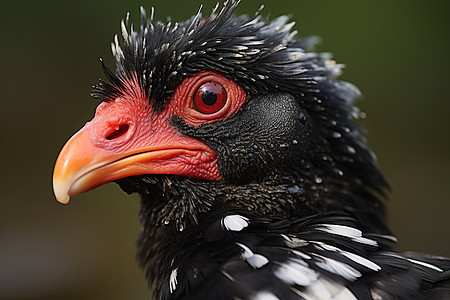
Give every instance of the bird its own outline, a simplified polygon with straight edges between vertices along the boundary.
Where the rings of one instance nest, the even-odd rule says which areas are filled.
[[[111,46],[117,69],[112,71],[100,60],[106,78],[93,86],[91,96],[100,102],[93,118],[65,144],[56,161],[53,176],[53,190],[58,201],[65,204],[74,196],[89,191],[109,182],[116,182],[125,193],[138,193],[141,197],[139,216],[142,227],[138,239],[138,259],[155,299],[252,299],[265,300],[288,299],[450,299],[450,258],[411,252],[396,252],[396,239],[386,224],[385,202],[389,188],[365,139],[365,129],[356,121],[362,114],[354,103],[362,95],[355,85],[338,79],[343,67],[328,53],[314,52],[318,37],[298,38],[289,17],[265,18],[261,16],[262,7],[252,16],[233,14],[240,1],[228,0],[221,5],[217,4],[210,15],[203,16],[202,7],[189,20],[178,22],[155,20],[153,7],[150,16],[141,6],[139,27],[136,31],[128,16],[121,23],[121,39],[116,35]]]

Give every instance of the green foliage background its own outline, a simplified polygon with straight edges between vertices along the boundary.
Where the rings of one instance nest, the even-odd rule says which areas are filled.
[[[126,196],[113,183],[74,198],[68,206],[59,205],[53,197],[51,183],[52,168],[60,148],[70,136],[92,117],[97,103],[89,97],[90,87],[102,75],[98,58],[103,57],[109,66],[113,66],[109,44],[114,34],[119,32],[119,22],[129,10],[137,23],[139,6],[156,8],[156,18],[165,20],[168,15],[174,20],[184,20],[196,12],[200,2],[204,3],[205,15],[215,5],[214,1],[135,1],[61,1],[45,0],[41,1],[1,1],[0,8],[0,299],[150,299],[142,271],[135,262],[135,240],[139,229],[137,196]],[[449,1],[391,1],[280,0],[266,1],[263,15],[291,14],[300,36],[317,35],[324,39],[318,51],[333,52],[335,59],[348,65],[342,78],[359,85],[365,97],[359,104],[369,117],[362,122],[368,130],[368,143],[378,156],[380,166],[393,188],[388,205],[390,225],[399,239],[398,249],[421,251],[450,256],[449,228],[450,224],[450,115],[449,78],[450,62]],[[254,14],[263,0],[245,0],[238,9],[238,13]]]

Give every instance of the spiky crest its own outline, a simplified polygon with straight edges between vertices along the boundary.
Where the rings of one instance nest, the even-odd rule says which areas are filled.
[[[179,23],[163,23],[153,19],[153,9],[149,20],[145,10],[141,6],[141,23],[139,32],[134,31],[133,26],[129,24],[129,14],[121,24],[123,44],[121,45],[116,35],[112,44],[112,51],[116,61],[116,72],[115,76],[107,67],[101,64],[110,83],[101,80],[91,93],[95,99],[110,100],[123,95],[133,96],[126,87],[129,82],[136,81],[142,91],[153,103],[156,109],[161,110],[176,86],[186,77],[204,69],[211,69],[222,72],[240,84],[251,95],[280,91],[287,91],[301,96],[305,93],[318,93],[317,84],[337,75],[342,65],[331,63],[326,56],[315,53],[306,53],[304,47],[312,45],[311,40],[293,40],[297,32],[291,30],[294,25],[287,16],[281,16],[271,21],[263,19],[260,14],[262,6],[253,17],[232,15],[239,1],[231,0],[226,2],[216,15],[217,5],[208,17],[202,18],[202,8],[189,20]]]

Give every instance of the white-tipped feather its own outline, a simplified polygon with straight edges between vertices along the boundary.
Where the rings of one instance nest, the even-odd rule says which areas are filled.
[[[253,251],[248,247],[245,245],[241,243],[235,243],[239,246],[245,251],[241,253],[243,254],[241,254],[244,259],[246,259],[254,255]]]
[[[352,292],[348,289],[343,289],[340,293],[331,299],[329,300],[358,300]]]
[[[249,219],[243,216],[239,215],[228,215],[222,219],[222,225],[229,231],[241,231],[241,230],[249,225]]]
[[[275,275],[280,279],[286,283],[291,285],[296,284],[302,286],[307,286],[313,281],[317,279],[318,275],[315,271],[297,261],[291,260],[285,263],[281,263],[280,267],[275,271]]]
[[[266,257],[260,254],[255,254],[250,248],[245,245],[240,243],[235,243],[244,250],[241,254],[241,257],[251,266],[255,269],[261,268],[262,267],[268,263],[269,261]]]
[[[443,272],[443,270],[434,265],[424,262],[408,258],[407,259],[407,260],[415,264],[421,265],[431,269],[435,270],[439,272]]]
[[[272,293],[268,291],[261,291],[263,292],[259,292],[251,299],[256,300],[280,300],[277,296]]]
[[[343,255],[346,257],[359,264],[375,271],[377,271],[381,270],[381,267],[380,266],[365,258],[356,254],[345,251],[343,251],[342,254]]]
[[[377,246],[377,242],[373,240],[363,237],[362,236],[362,232],[359,230],[348,226],[331,224],[323,224],[322,227],[318,227],[317,229],[333,234],[334,234],[347,237],[351,239],[356,242],[369,245],[376,246]]]
[[[318,300],[327,299],[331,299],[333,295],[326,285],[325,285],[323,276],[321,276],[315,281],[311,284],[308,287],[304,292],[304,297],[305,299]]]
[[[316,265],[321,268],[325,270],[343,277],[344,278],[350,281],[353,281],[362,276],[362,274],[357,270],[347,264],[337,261],[333,259],[321,256],[318,256],[322,259],[320,261],[316,262]]]
[[[258,269],[262,267],[268,263],[269,261],[265,256],[258,254],[254,254],[254,255],[246,259],[247,263],[251,265],[254,269]]]
[[[124,21],[122,19],[121,24],[121,28],[122,36],[124,40],[124,42],[128,42],[129,37],[126,26]]]
[[[173,293],[175,290],[178,282],[177,280],[177,276],[178,268],[177,268],[173,270],[172,271],[170,275],[169,282],[169,289],[170,293]]]

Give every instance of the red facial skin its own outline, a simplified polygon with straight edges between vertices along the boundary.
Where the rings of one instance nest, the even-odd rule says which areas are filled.
[[[223,121],[240,109],[247,99],[245,91],[237,84],[220,73],[212,71],[201,71],[183,81],[176,89],[162,112],[155,113],[151,104],[135,83],[130,83],[127,88],[133,91],[134,97],[119,97],[113,101],[101,103],[97,108],[94,118],[67,142],[60,154],[55,165],[53,180],[54,190],[57,200],[63,203],[68,203],[70,197],[90,190],[111,181],[126,177],[147,174],[169,174],[209,180],[221,180],[217,163],[217,157],[213,150],[199,140],[183,135],[170,125],[169,119],[178,115],[188,124],[192,126]],[[201,112],[206,110],[194,104],[194,98],[199,88],[211,86],[207,82],[214,82],[222,86],[225,94],[218,94],[217,98],[224,97],[226,103],[207,108],[205,113]]]

